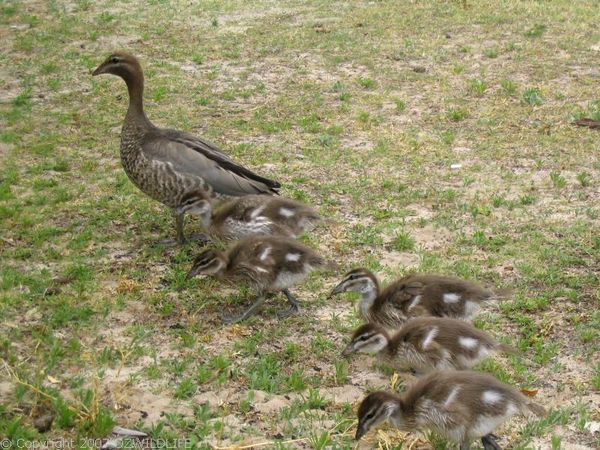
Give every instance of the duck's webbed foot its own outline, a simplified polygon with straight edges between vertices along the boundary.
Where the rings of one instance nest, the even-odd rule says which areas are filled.
[[[484,450],[502,450],[502,449],[498,444],[496,441],[497,437],[496,436],[492,434],[488,434],[488,435],[482,437],[481,440],[483,444],[484,448]]]
[[[156,243],[159,245],[166,247],[174,247],[185,244],[186,240],[183,227],[184,221],[184,214],[179,214],[174,212],[173,214],[175,219],[176,237],[175,239],[170,239],[158,240]]]
[[[277,313],[278,319],[284,319],[290,316],[298,313],[300,309],[299,306],[299,302],[295,296],[287,289],[282,290],[291,306],[286,310],[281,311]]]
[[[181,245],[186,242],[180,242],[176,239],[163,239],[165,240],[160,240],[156,241],[156,244],[160,246],[170,248],[175,247]]]
[[[204,233],[194,233],[186,239],[188,240],[186,241],[193,241],[197,242],[201,244],[205,244],[211,241],[210,236]]]
[[[224,323],[229,324],[237,323],[245,320],[255,314],[257,309],[262,305],[266,299],[266,295],[260,295],[256,300],[243,314],[239,315],[222,315],[221,318]]]

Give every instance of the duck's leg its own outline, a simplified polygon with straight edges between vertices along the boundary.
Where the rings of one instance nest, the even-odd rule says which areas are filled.
[[[182,213],[176,213],[174,214],[176,230],[176,236],[177,242],[180,246],[181,245],[185,244],[186,240],[184,233],[184,214]]]
[[[173,216],[175,220],[176,235],[176,239],[169,239],[159,240],[157,244],[167,247],[174,247],[178,245],[182,245],[186,243],[186,239],[184,235],[184,214],[173,211]]]
[[[159,241],[159,244],[164,246],[171,247],[184,244],[190,240],[193,241],[198,241],[202,243],[205,243],[209,241],[209,239],[207,235],[203,233],[195,233],[186,239],[184,232],[184,213],[180,213],[174,210],[173,214],[175,221],[176,235],[176,239],[168,239]]]
[[[260,294],[256,300],[243,314],[235,316],[236,315],[222,315],[221,318],[223,322],[228,324],[237,323],[242,321],[254,315],[256,311],[262,304],[266,300],[266,296],[264,294]]]
[[[286,318],[299,312],[299,302],[295,296],[287,289],[284,289],[283,292],[287,298],[288,302],[290,306],[287,310],[281,311],[277,314],[280,319]]]
[[[488,434],[488,435],[482,437],[481,440],[483,444],[484,448],[484,450],[502,450],[501,448],[496,441],[496,437],[492,434]]]

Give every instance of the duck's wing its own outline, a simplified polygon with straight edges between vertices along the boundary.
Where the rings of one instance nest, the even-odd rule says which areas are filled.
[[[171,130],[162,130],[158,129],[153,133],[148,133],[142,144],[142,149],[145,155],[151,159],[169,164],[175,172],[200,177],[206,181],[217,193],[232,196],[241,196],[251,194],[276,194],[280,186],[278,182],[262,177],[235,162],[213,144],[189,134]]]
[[[403,280],[397,280],[384,289],[380,296],[381,301],[387,303],[392,307],[401,310],[406,313],[411,312],[411,310],[421,306],[421,296],[425,286],[419,282],[406,282]]]

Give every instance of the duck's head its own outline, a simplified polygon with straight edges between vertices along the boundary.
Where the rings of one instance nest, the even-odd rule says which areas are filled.
[[[391,393],[382,391],[370,393],[361,403],[358,410],[358,425],[354,440],[359,440],[372,428],[377,426],[387,420],[393,415],[399,411],[401,407],[401,400],[395,395]]]
[[[381,352],[389,343],[389,337],[386,331],[381,326],[371,323],[367,323],[358,328],[354,333],[351,341],[342,353],[343,357],[357,352],[364,353],[373,353],[373,354]]]
[[[143,76],[142,68],[137,58],[129,53],[123,52],[115,52],[108,57],[105,61],[92,72],[92,76],[95,76],[103,74],[112,74],[121,77],[126,81]]]
[[[198,275],[215,275],[222,271],[226,265],[226,258],[222,253],[212,249],[206,250],[196,257],[192,266],[185,279],[190,279]]]
[[[355,269],[347,273],[343,280],[332,290],[330,297],[345,292],[355,292],[366,293],[378,290],[378,284],[375,275],[370,271],[364,268],[358,268],[360,269]]]

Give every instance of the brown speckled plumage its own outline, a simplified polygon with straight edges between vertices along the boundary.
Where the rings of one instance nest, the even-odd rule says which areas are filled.
[[[126,120],[123,127],[121,137],[120,154],[123,167],[130,180],[141,190],[150,197],[172,208],[178,207],[187,192],[202,190],[211,196],[213,189],[202,177],[183,173],[175,170],[172,164],[168,162],[152,159],[143,150],[143,141],[152,140],[155,134],[161,133],[159,129],[153,130],[141,127],[136,121]]]
[[[151,123],[144,112],[143,103],[144,78],[141,66],[135,57],[126,53],[119,52],[112,55],[94,71],[93,75],[112,74],[121,77],[127,84],[129,95],[129,105],[122,131],[120,152],[124,170],[132,182],[141,190],[152,198],[174,209],[178,207],[184,195],[195,190],[203,190],[207,195],[221,197],[254,194],[275,194],[279,187],[279,183],[262,177],[239,165],[214,145],[202,139],[181,131],[158,128]],[[183,242],[183,215],[176,213],[178,240]]]
[[[495,429],[515,414],[519,413],[529,416],[542,416],[546,413],[544,408],[533,402],[513,387],[503,383],[490,375],[471,371],[456,371],[449,370],[434,372],[422,378],[412,386],[401,396],[381,391],[369,394],[362,402],[358,410],[359,422],[355,439],[359,439],[369,430],[388,420],[394,426],[404,431],[432,430],[452,441],[461,443],[461,450],[467,450],[471,441],[481,438],[486,450],[499,449],[492,434]]]
[[[469,320],[475,315],[483,303],[505,296],[507,292],[487,289],[469,280],[432,274],[416,274],[407,276],[395,281],[382,290],[375,275],[367,269],[361,268],[350,271],[340,283],[334,288],[332,295],[348,291],[360,292],[362,297],[359,303],[359,315],[367,322],[377,323],[389,328],[396,328],[412,317],[427,316],[446,317]]]
[[[395,361],[424,373],[434,370],[453,369],[467,369],[472,367],[490,354],[500,351],[515,352],[512,347],[499,343],[491,336],[485,332],[477,329],[471,324],[465,321],[447,318],[428,317],[410,318],[392,337],[382,326],[372,323],[364,324],[355,331],[349,344],[344,351],[344,355],[357,352],[377,354]]]
[[[210,235],[227,240],[235,240],[254,235],[279,235],[291,238],[296,238],[302,233],[310,229],[320,218],[315,209],[296,201],[280,197],[260,195],[252,195],[231,199],[214,209],[211,202],[203,190],[189,192],[181,200],[181,210],[198,217]]]
[[[196,258],[188,274],[188,279],[200,274],[214,276],[221,280],[236,284],[240,283],[250,285],[258,294],[259,298],[249,310],[241,316],[227,319],[228,322],[236,322],[245,319],[254,313],[255,309],[265,300],[267,293],[282,291],[286,295],[291,306],[289,313],[298,311],[298,302],[287,289],[304,280],[311,272],[326,262],[312,249],[292,239],[276,236],[252,236],[232,244],[226,252],[220,252],[213,250],[206,250]]]

